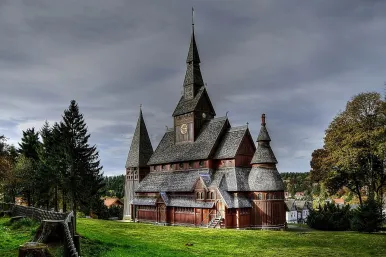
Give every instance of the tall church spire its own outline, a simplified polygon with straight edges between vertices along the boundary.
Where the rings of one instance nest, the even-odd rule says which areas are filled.
[[[192,7],[192,31],[191,40],[188,53],[187,60],[186,58],[187,68],[186,73],[183,86],[184,86],[184,98],[187,100],[193,99],[196,95],[199,89],[204,86],[204,84],[201,73],[199,63],[200,65],[200,59],[198,51],[195,37],[194,24],[194,10]]]
[[[194,10],[192,7],[192,32],[190,45],[188,54],[186,62],[189,64],[189,63],[193,62],[197,64],[201,63],[200,62],[197,46],[195,38],[194,23]]]
[[[151,143],[145,123],[143,118],[142,109],[140,105],[139,116],[134,134],[132,140],[130,150],[127,159],[126,164],[126,168],[133,167],[146,167],[148,161],[153,153],[153,149]]]

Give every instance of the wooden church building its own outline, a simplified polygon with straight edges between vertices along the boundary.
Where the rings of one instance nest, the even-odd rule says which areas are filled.
[[[167,130],[154,152],[152,147],[141,109],[131,144],[126,164],[124,215],[126,219],[131,219],[136,221],[175,225],[204,226],[222,228],[252,228],[279,229],[285,226],[285,207],[283,182],[276,168],[277,161],[270,145],[271,140],[266,127],[265,115],[263,114],[256,147],[247,126],[232,127],[227,117],[217,117],[201,75],[200,60],[193,28],[189,50],[186,62],[187,66],[183,87],[184,91],[172,115],[174,126]]]

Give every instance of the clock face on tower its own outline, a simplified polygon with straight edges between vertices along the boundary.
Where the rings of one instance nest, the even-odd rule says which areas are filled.
[[[187,133],[187,124],[182,124],[180,128],[181,135],[182,133],[183,135]]]

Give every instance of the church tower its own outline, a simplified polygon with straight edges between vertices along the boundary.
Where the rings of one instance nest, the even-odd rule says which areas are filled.
[[[200,68],[200,60],[195,37],[193,18],[192,21],[192,32],[188,55],[186,60],[187,66],[185,77],[183,84],[183,94],[173,114],[174,119],[175,143],[194,142],[199,134],[201,129],[205,122],[211,119],[216,115],[214,109],[210,100],[204,84]]]
[[[125,167],[126,168],[125,189],[124,216],[125,219],[132,219],[132,210],[130,202],[133,200],[135,193],[139,183],[150,171],[150,169],[147,163],[153,153],[153,149],[143,117],[142,110],[140,107],[139,115],[135,131],[133,136]]]
[[[254,155],[251,162],[252,166],[248,179],[249,187],[252,192],[252,202],[251,225],[252,227],[263,228],[268,228],[279,229],[284,228],[285,220],[284,186],[284,185],[276,166],[277,160],[271,148],[270,143],[271,139],[266,127],[266,119],[265,114],[262,114],[262,120],[260,132],[257,139],[258,144]]]

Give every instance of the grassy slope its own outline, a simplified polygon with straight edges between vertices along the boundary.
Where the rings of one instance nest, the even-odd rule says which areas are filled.
[[[78,231],[82,236],[82,256],[104,256],[108,257],[131,256],[386,256],[386,234],[362,234],[351,232],[327,232],[313,231],[309,232],[297,231],[285,231],[229,230],[206,229],[179,227],[167,227],[144,224],[84,219],[78,219]],[[193,243],[193,246],[185,246],[186,243]]]
[[[9,218],[0,218],[0,256],[9,257],[14,256],[18,256],[18,250],[19,246],[31,240],[33,237],[38,224],[36,223],[31,226],[26,226],[22,225],[18,228],[15,226],[6,226],[6,222],[9,221]]]

